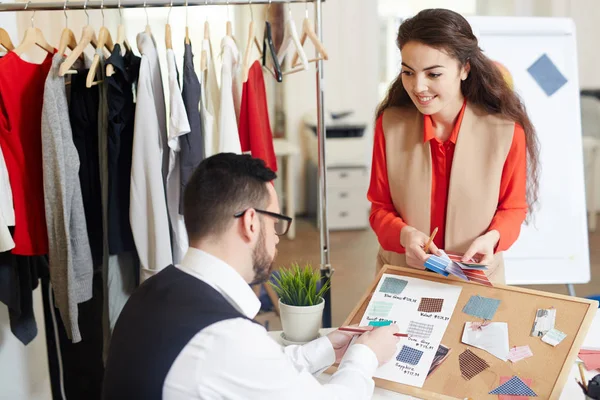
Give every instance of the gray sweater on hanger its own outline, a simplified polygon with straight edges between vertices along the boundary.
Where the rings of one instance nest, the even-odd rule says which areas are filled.
[[[52,66],[45,83],[42,113],[42,138],[43,174],[45,210],[49,244],[49,263],[50,277],[56,305],[60,312],[68,337],[75,343],[82,340],[78,325],[78,304],[89,300],[92,296],[93,264],[87,231],[79,177],[80,159],[74,145],[69,117],[64,78],[59,76],[58,71],[65,57],[57,53],[53,58]]]

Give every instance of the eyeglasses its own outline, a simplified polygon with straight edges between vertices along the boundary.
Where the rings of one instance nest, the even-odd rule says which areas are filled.
[[[293,218],[280,214],[263,210],[257,209],[253,209],[258,213],[266,215],[276,219],[275,227],[275,231],[276,235],[281,236],[285,235],[288,231],[291,225]],[[234,214],[234,218],[238,218],[243,216],[248,209]]]

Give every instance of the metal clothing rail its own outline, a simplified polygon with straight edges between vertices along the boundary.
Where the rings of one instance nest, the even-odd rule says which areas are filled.
[[[323,42],[322,3],[326,0],[165,0],[161,1],[155,0],[97,0],[95,1],[39,2],[0,3],[0,12],[39,11],[54,11],[96,9],[136,8],[155,7],[167,7],[229,5],[246,5],[288,3],[314,3],[315,13],[315,31],[320,41]],[[320,261],[321,281],[323,285],[331,277],[333,272],[330,261],[327,201],[326,147],[326,137],[324,95],[324,74],[323,59],[317,61],[316,75],[317,113],[319,192]],[[331,327],[331,298],[330,289],[324,294],[325,306],[323,317],[323,327]]]

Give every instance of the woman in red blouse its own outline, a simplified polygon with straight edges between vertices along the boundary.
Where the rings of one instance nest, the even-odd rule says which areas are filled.
[[[407,266],[422,268],[428,256],[423,249],[430,234],[437,226],[438,232],[429,250],[436,254],[448,244],[446,225],[450,218],[447,212],[452,201],[448,196],[451,185],[460,185],[460,194],[472,199],[490,194],[461,180],[462,176],[451,176],[455,151],[461,145],[463,118],[467,108],[475,110],[469,118],[489,124],[487,116],[492,116],[497,121],[510,123],[512,138],[508,140],[499,171],[492,171],[493,167],[483,163],[472,167],[492,176],[497,172],[498,181],[489,183],[498,194],[487,227],[463,246],[464,260],[478,255],[483,263],[492,264],[494,254],[508,249],[518,237],[521,224],[537,198],[538,178],[538,143],[534,128],[521,101],[505,81],[499,69],[482,52],[468,22],[457,13],[442,9],[423,10],[412,18],[404,21],[400,27],[397,40],[402,55],[402,68],[377,111],[371,178],[368,196],[371,205],[370,222],[383,250],[404,255]],[[390,183],[398,172],[389,169],[391,157],[412,157],[413,152],[423,152],[423,146],[429,147],[431,179],[430,199],[413,198],[409,201],[430,205],[428,219],[431,224],[420,229],[410,225],[414,215],[404,215],[397,207],[408,194],[398,192]],[[422,121],[422,132],[406,132],[394,122],[386,122],[386,111],[392,109],[403,111],[416,108],[415,112]],[[390,144],[385,143],[396,135],[418,134],[423,137],[416,146],[403,148],[390,154]],[[465,150],[456,157],[469,158],[479,150]],[[489,132],[479,130],[473,133],[481,142]]]

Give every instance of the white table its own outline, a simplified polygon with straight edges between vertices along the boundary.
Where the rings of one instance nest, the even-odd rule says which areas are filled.
[[[560,400],[568,400],[587,399],[575,380],[580,380],[580,375],[577,363],[571,368],[571,372],[561,395]],[[594,319],[586,337],[583,347],[592,346],[600,348],[600,312],[598,312]],[[415,397],[406,395],[376,387],[372,399],[380,400],[387,399],[401,400],[416,399],[420,399]],[[273,339],[281,343],[280,336],[282,331],[269,332]],[[323,374],[317,379],[325,384],[330,378],[330,374]],[[599,373],[598,371],[586,371],[586,379],[589,380]],[[326,334],[334,328],[320,330],[322,334]]]

